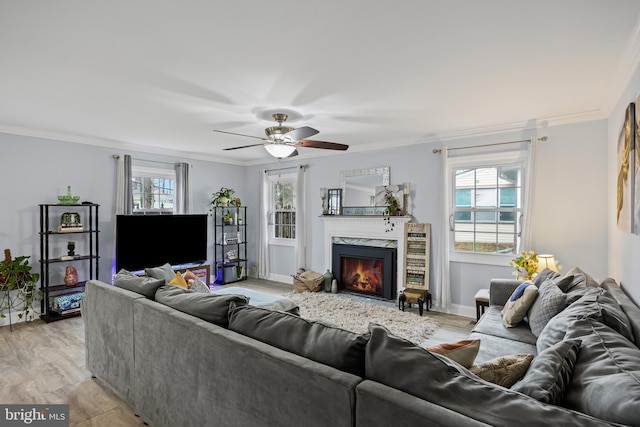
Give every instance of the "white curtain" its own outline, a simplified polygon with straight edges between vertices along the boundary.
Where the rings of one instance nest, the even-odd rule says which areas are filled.
[[[521,219],[522,223],[520,246],[518,249],[518,253],[535,247],[533,228],[534,228],[534,217],[533,213],[534,201],[534,196],[535,160],[537,148],[537,138],[532,138],[528,146],[527,161],[525,169],[525,190],[523,204],[524,202],[524,211]]]
[[[260,170],[260,211],[259,228],[260,232],[259,239],[259,277],[264,278],[268,278],[270,274],[269,243],[269,229],[268,222],[270,202],[270,184],[268,172],[267,170]]]
[[[190,164],[186,163],[176,163],[175,168],[176,184],[175,193],[174,214],[188,214],[192,212],[192,202],[190,176]]]
[[[451,304],[450,265],[449,249],[450,244],[451,204],[451,179],[448,156],[448,149],[444,146],[441,151],[442,159],[442,183],[441,212],[441,225],[439,245],[436,255],[439,259],[436,265],[435,306],[443,311],[448,312]]]
[[[296,222],[295,226],[296,234],[296,243],[295,247],[296,251],[296,268],[306,268],[306,186],[306,166],[302,165],[297,165],[296,197]]]
[[[131,214],[133,209],[132,178],[131,155],[126,155],[120,156],[116,155],[113,157],[117,159],[116,184],[116,194],[115,213],[116,215]]]

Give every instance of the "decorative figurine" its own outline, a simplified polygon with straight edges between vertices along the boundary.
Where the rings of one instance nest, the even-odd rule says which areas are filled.
[[[68,241],[67,250],[68,248],[68,256],[74,256],[75,254],[75,241]]]
[[[71,266],[67,266],[65,270],[65,272],[64,283],[68,286],[75,286],[78,282],[78,274],[77,269]]]

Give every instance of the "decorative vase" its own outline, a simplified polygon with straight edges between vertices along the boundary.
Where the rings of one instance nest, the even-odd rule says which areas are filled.
[[[223,196],[219,198],[220,203],[220,207],[221,206],[225,207],[228,206],[229,200],[228,198]]]
[[[326,272],[323,276],[324,278],[324,291],[327,292],[331,292],[331,289],[333,276],[330,270],[328,268]]]
[[[65,272],[64,283],[68,286],[75,286],[78,282],[78,274],[77,269],[71,266],[67,266],[65,270]]]
[[[338,292],[338,286],[337,279],[333,279],[332,281],[331,290],[332,293],[337,294]]]

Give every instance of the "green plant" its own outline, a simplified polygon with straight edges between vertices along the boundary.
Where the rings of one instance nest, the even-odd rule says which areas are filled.
[[[389,232],[393,230],[395,225],[391,220],[391,216],[396,216],[398,211],[400,210],[400,206],[399,202],[396,198],[392,193],[386,193],[385,200],[386,204],[384,217],[385,227],[385,232]]]
[[[526,280],[530,280],[534,278],[537,274],[538,264],[538,256],[536,252],[532,250],[525,252],[527,251],[522,252],[520,256],[510,261],[509,265],[514,269],[513,275],[521,279]]]
[[[34,304],[41,296],[41,291],[36,290],[36,283],[41,276],[37,273],[31,273],[32,268],[29,264],[29,256],[20,256],[12,259],[10,250],[6,248],[4,261],[0,265],[0,290],[3,294],[0,300],[0,318],[6,318],[4,311],[13,309],[20,311],[18,317],[27,321],[33,320],[35,314]]]
[[[235,191],[235,190],[229,188],[221,187],[220,190],[212,194],[212,198],[211,202],[212,208],[222,206],[228,206],[231,201],[235,205],[235,200],[231,198]]]

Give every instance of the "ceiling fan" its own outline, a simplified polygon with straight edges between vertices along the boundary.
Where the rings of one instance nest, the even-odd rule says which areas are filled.
[[[297,147],[314,148],[336,150],[348,150],[348,145],[330,142],[305,139],[319,133],[319,131],[308,126],[296,128],[281,125],[287,120],[288,115],[284,113],[276,113],[272,116],[279,125],[266,128],[265,131],[267,138],[242,134],[219,130],[212,130],[215,132],[247,137],[262,140],[262,143],[248,145],[229,148],[223,150],[233,150],[240,149],[262,145],[271,155],[277,158],[284,158],[294,156],[298,154]]]

